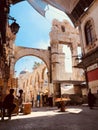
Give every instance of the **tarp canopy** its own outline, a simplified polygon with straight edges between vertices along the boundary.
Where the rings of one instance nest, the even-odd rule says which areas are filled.
[[[48,8],[48,5],[50,5],[66,13],[72,21],[75,26],[77,26],[79,18],[83,15],[90,6],[94,1],[95,0],[25,0],[25,1],[29,2],[32,7],[39,13],[43,16],[45,17],[45,13]],[[13,3],[11,4],[16,4],[16,3],[24,1],[24,0],[9,0]]]
[[[53,6],[67,13],[71,13],[71,12],[76,5],[79,1],[80,0],[27,0],[30,4],[32,4],[35,9],[34,5],[35,6],[36,5],[41,7],[42,9],[44,4],[44,7],[46,3],[51,5],[52,6]],[[15,4],[19,2],[26,1],[26,0],[9,0],[13,3],[11,4]],[[38,12],[40,13],[39,10]]]
[[[80,0],[42,0],[53,6],[61,10],[62,11],[70,14],[73,9],[79,1]]]
[[[60,10],[69,14],[70,14],[73,9],[79,0],[27,0],[32,6],[32,7],[38,11],[41,15],[45,16],[46,9],[48,5],[50,5]]]
[[[35,10],[41,14],[41,15],[45,17],[45,13],[48,8],[48,4],[42,0],[27,0]]]

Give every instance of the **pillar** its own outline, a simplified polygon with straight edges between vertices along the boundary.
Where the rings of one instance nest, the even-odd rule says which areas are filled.
[[[2,94],[2,98],[4,98],[6,94],[7,94],[9,90],[8,89],[8,84],[9,72],[10,70],[8,64],[5,64],[3,69],[3,73],[2,77],[4,81],[3,85]]]

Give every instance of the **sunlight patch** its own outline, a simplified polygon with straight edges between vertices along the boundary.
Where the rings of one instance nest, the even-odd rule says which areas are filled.
[[[67,108],[66,111],[70,113],[74,113],[78,114],[78,113],[82,112],[82,109],[76,108]]]

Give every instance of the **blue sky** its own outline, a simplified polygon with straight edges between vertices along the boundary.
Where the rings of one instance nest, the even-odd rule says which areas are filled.
[[[10,7],[10,15],[16,19],[16,21],[20,26],[19,33],[18,31],[17,36],[15,41],[15,45],[20,46],[36,48],[42,48],[44,49],[48,47],[49,45],[49,32],[51,31],[52,21],[55,18],[61,21],[64,19],[68,19],[69,20],[65,13],[62,12],[50,6],[49,5],[49,9],[46,13],[45,17],[41,16],[27,1],[24,1]],[[27,56],[29,57],[20,58],[22,59],[18,60],[15,66],[15,72],[16,70],[18,75],[22,70],[26,69],[30,71],[32,70],[33,65],[34,61],[38,61],[38,62],[42,61],[37,58],[32,56]]]

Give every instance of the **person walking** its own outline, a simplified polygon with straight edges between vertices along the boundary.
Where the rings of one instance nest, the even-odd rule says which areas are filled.
[[[19,104],[19,110],[20,108],[19,112],[22,113],[23,111],[23,90],[21,88],[19,91],[20,96],[19,94],[18,98]]]
[[[92,95],[91,89],[89,89],[88,96],[88,104],[90,109],[93,109],[95,103],[95,99],[96,99],[94,95],[93,93]]]
[[[14,103],[14,97],[13,92],[14,94],[14,89],[10,89],[10,93],[6,96],[3,102],[3,109],[2,120],[4,120],[5,114],[5,109],[7,109],[8,118],[11,119],[11,115],[16,106]]]

